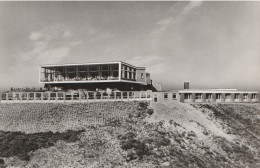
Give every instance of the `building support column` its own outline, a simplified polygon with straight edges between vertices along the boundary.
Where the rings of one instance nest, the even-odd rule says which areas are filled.
[[[216,102],[216,93],[212,93],[212,101],[215,102]]]
[[[206,102],[206,93],[202,93],[202,102]]]
[[[231,97],[230,101],[233,102],[234,102],[235,96],[235,94],[233,93],[231,93]]]
[[[252,93],[248,93],[248,101],[251,102],[252,102]]]
[[[225,102],[226,97],[224,92],[223,94],[222,92],[221,97],[221,102]]]
[[[239,96],[239,101],[242,102],[243,102],[243,93],[240,93]]]
[[[180,102],[184,102],[184,93],[180,93]]]
[[[192,102],[195,102],[195,93],[193,93],[191,94]]]

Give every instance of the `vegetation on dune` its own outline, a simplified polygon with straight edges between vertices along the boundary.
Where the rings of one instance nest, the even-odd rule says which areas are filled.
[[[30,134],[16,132],[0,131],[0,158],[0,166],[16,164],[19,167],[41,167],[45,165],[52,167],[96,167],[151,167],[206,168],[210,167],[241,168],[247,167],[252,168],[259,167],[260,163],[260,159],[259,129],[260,131],[259,119],[260,111],[256,108],[249,105],[207,104],[197,104],[181,106],[186,108],[182,113],[188,110],[187,106],[193,110],[197,109],[201,115],[206,116],[210,120],[221,124],[222,129],[229,135],[234,135],[235,139],[231,140],[215,134],[204,125],[197,120],[190,120],[189,124],[195,124],[197,128],[193,131],[189,130],[181,123],[181,119],[175,118],[170,115],[165,116],[170,120],[157,120],[153,122],[148,121],[159,113],[152,108],[148,102],[99,102],[101,103],[78,104],[79,103],[63,104],[50,104],[46,105],[38,104],[30,105],[29,109],[36,110],[32,116],[31,111],[26,111],[26,106],[22,104],[23,115],[21,115],[18,107],[7,107],[1,108],[7,110],[9,108],[13,110],[7,118],[12,120],[9,125],[13,124],[19,126],[27,121],[32,122],[35,118],[39,123],[37,127],[44,127],[46,125],[59,131],[70,128],[76,131],[69,131],[61,133],[46,132]],[[9,113],[5,113],[0,118],[4,121],[4,119]],[[176,107],[169,111],[169,114],[175,113]],[[21,127],[33,132],[34,130],[29,127]],[[20,159],[12,160],[12,156],[16,156]],[[19,160],[27,160],[27,162],[20,163]],[[14,123],[19,117],[22,120]]]
[[[0,131],[0,157],[6,157],[17,156],[22,160],[29,161],[30,157],[29,153],[38,149],[43,148],[47,148],[54,145],[58,140],[63,140],[66,142],[74,142],[78,140],[79,140],[77,135],[83,131],[75,131],[69,130],[63,133],[58,133],[48,132],[31,134],[27,134],[19,132],[8,132]],[[1,165],[1,161],[0,159],[0,163]]]

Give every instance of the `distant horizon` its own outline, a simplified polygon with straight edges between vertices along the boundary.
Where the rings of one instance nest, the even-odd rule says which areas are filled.
[[[163,90],[182,89],[184,81],[190,81],[190,87],[195,89],[220,88],[232,88],[240,90],[260,90],[260,56],[260,2],[233,2],[187,1],[141,2],[103,2],[99,1],[55,2],[7,2],[0,1],[0,8],[0,52],[0,91],[8,90],[12,87],[43,87],[39,82],[39,76],[38,67],[43,64],[52,64],[102,62],[120,60],[138,67],[146,67],[154,83],[161,83]]]

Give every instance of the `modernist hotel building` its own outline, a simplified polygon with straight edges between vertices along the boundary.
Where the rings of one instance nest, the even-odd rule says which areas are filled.
[[[189,82],[184,82],[184,89],[179,90],[161,91],[160,85],[153,85],[152,81],[150,77],[150,73],[147,73],[145,67],[137,67],[121,61],[116,62],[93,63],[77,64],[47,65],[42,65],[40,68],[39,82],[45,86],[46,90],[39,92],[20,92],[12,91],[1,93],[0,102],[7,102],[11,100],[11,102],[24,100],[27,101],[33,100],[33,102],[37,100],[60,100],[60,95],[64,95],[62,99],[72,97],[72,101],[76,99],[80,99],[82,95],[85,95],[85,90],[90,97],[101,92],[101,98],[104,92],[111,92],[110,98],[115,98],[121,100],[133,98],[134,101],[137,96],[140,101],[143,97],[156,102],[165,101],[172,101],[192,103],[208,103],[212,102],[221,103],[226,102],[230,103],[235,102],[259,102],[259,93],[256,91],[241,91],[234,89],[189,89]]]
[[[62,88],[62,90],[66,90],[71,89],[75,90],[78,89],[85,89],[93,91],[97,89],[105,90],[107,88],[124,91],[154,90],[156,89],[152,85],[152,81],[150,78],[150,73],[147,73],[145,67],[137,67],[121,61],[117,62],[92,63],[80,64],[73,64],[51,65],[42,65],[40,68],[40,83],[44,84],[46,88]]]

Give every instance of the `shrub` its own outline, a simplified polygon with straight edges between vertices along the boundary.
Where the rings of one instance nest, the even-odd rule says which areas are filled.
[[[151,115],[154,113],[154,110],[152,109],[148,109],[147,112],[150,116]]]
[[[42,147],[45,148],[52,146],[59,140],[63,140],[67,142],[74,142],[78,140],[78,139],[77,135],[81,133],[83,131],[73,131],[69,130],[69,131],[62,133],[57,133],[47,132],[31,134],[27,134],[19,132],[8,132],[0,131],[0,157],[6,157],[17,156],[22,160],[29,161],[31,157],[27,154],[31,151],[34,151]]]

